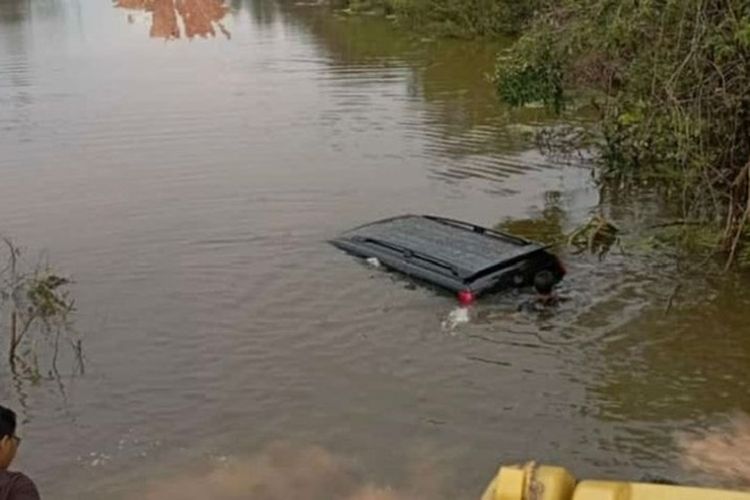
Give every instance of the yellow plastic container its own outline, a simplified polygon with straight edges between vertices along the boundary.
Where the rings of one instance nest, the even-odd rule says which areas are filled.
[[[484,493],[481,500],[750,500],[750,492],[742,492],[703,488],[654,484],[587,480],[579,482],[564,468],[549,466],[538,466],[531,463],[523,466],[505,466],[501,468]]]

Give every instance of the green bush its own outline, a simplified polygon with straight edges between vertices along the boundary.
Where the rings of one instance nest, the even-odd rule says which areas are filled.
[[[502,53],[498,58],[494,78],[500,98],[507,103],[516,106],[522,106],[533,103],[542,103],[551,107],[557,112],[561,111],[564,103],[563,96],[564,85],[561,58],[554,54],[554,45],[551,40],[547,40],[545,32],[533,38],[528,37],[521,40],[512,51]]]

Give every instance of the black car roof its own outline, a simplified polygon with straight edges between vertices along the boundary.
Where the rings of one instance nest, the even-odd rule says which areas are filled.
[[[522,256],[541,249],[541,246],[518,237],[463,222],[434,216],[416,215],[407,215],[383,220],[358,227],[346,232],[331,242],[362,255],[378,256],[378,252],[401,253],[406,258],[418,257],[427,267],[440,269],[460,280],[466,280],[502,265],[507,261],[511,262]]]

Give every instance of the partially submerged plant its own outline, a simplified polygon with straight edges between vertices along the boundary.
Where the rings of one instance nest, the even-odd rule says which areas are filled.
[[[568,245],[575,249],[574,253],[581,253],[587,251],[592,254],[596,254],[600,260],[604,258],[614,244],[619,244],[619,229],[601,215],[596,214],[588,222],[575,230],[568,237]]]
[[[6,267],[0,269],[0,312],[3,319],[7,315],[7,324],[4,319],[0,332],[6,326],[9,337],[8,352],[8,361],[13,374],[23,374],[37,381],[43,376],[39,363],[39,344],[46,344],[49,350],[44,353],[49,359],[49,376],[58,375],[58,361],[61,339],[69,344],[77,364],[77,371],[84,373],[82,343],[74,330],[71,316],[75,310],[74,302],[67,288],[72,282],[46,266],[36,266],[30,270],[23,269],[20,262],[21,250],[8,238],[1,238],[8,252]]]

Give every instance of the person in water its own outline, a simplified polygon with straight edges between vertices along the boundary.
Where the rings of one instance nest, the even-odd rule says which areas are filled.
[[[558,296],[554,291],[554,287],[556,280],[554,275],[551,271],[545,270],[538,273],[534,276],[533,285],[537,295],[533,298],[525,301],[519,306],[519,310],[530,312],[540,312],[546,310],[559,304],[560,300]]]
[[[8,468],[15,458],[21,440],[16,434],[16,413],[0,405],[0,500],[41,500],[38,491],[32,480],[20,472],[9,472]]]
[[[555,277],[551,271],[546,270],[540,272],[535,275],[533,285],[534,283],[534,288],[537,293],[536,301],[545,306],[555,305],[559,302],[559,298],[553,289],[556,281]]]

